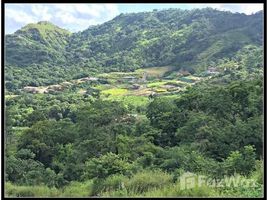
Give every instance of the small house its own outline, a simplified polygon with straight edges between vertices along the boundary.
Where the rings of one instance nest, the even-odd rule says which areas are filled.
[[[189,71],[184,69],[180,69],[179,72],[180,75],[186,76],[191,75]]]
[[[22,89],[26,92],[36,94],[34,93],[39,93],[39,91],[37,87],[27,86]]]
[[[122,77],[122,81],[123,80],[127,82],[136,82],[137,80],[137,78],[132,76],[124,76],[126,77]]]
[[[133,84],[131,87],[131,89],[138,90],[136,89],[140,89],[141,86],[138,84]]]
[[[209,67],[206,72],[206,73],[211,74],[218,74],[219,72],[217,68],[215,67]]]
[[[64,89],[63,86],[59,85],[52,85],[48,87],[48,90],[57,91],[62,91]]]
[[[95,77],[84,77],[86,78],[82,78],[79,80],[84,81],[97,81],[99,79]]]

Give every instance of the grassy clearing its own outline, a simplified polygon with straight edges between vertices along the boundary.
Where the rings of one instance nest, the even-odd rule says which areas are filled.
[[[152,92],[153,91],[149,88],[144,88],[142,89],[133,91],[130,93],[131,95],[140,96],[149,96]]]
[[[150,76],[157,77],[161,77],[167,72],[172,71],[176,68],[173,66],[164,66],[162,67],[154,67],[139,69],[135,71],[138,72],[145,72]]]
[[[121,96],[126,95],[128,91],[127,89],[117,88],[110,88],[112,89],[104,90],[100,93],[106,95]]]
[[[163,88],[157,88],[153,90],[156,92],[159,93],[167,92],[167,89]]]
[[[124,103],[124,105],[131,105],[135,107],[142,106],[146,106],[150,102],[148,98],[149,97],[143,96],[136,96],[130,95],[132,96],[113,96],[109,97],[110,100],[119,101]]]
[[[112,88],[112,86],[107,84],[99,84],[101,85],[97,85],[94,87],[93,88],[103,91],[103,90],[107,90]]]
[[[147,84],[147,87],[153,88],[154,87],[158,87],[166,84],[168,82],[166,81],[161,81],[157,82],[154,82]]]

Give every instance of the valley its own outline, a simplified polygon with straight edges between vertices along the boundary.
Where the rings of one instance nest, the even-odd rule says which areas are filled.
[[[264,192],[263,117],[264,61],[263,10],[249,15],[208,8],[186,10],[171,8],[137,13],[122,13],[107,22],[90,26],[84,30],[76,32],[70,32],[48,21],[27,24],[13,33],[5,35],[5,127],[3,131],[5,148],[5,196],[14,197],[177,197],[262,197]],[[205,179],[224,183],[222,187],[211,186],[205,181],[203,185],[193,184],[193,188],[185,188],[184,182],[188,176],[198,181],[201,176]],[[234,181],[233,185],[227,181]]]
[[[138,96],[163,95],[170,95],[177,94],[181,91],[185,90],[185,88],[200,81],[205,79],[205,77],[199,77],[192,75],[185,75],[181,73],[173,67],[168,66],[166,67],[155,67],[137,70],[133,72],[124,73],[122,72],[116,72],[106,73],[100,74],[95,77],[86,77],[63,82],[57,85],[39,86],[41,87],[25,86],[22,91],[35,94],[35,93],[44,94],[63,91],[68,88],[74,86],[79,88],[79,83],[84,85],[87,83],[96,85],[92,88],[99,89],[104,96],[110,95],[113,96]],[[81,88],[78,92],[80,94],[85,94],[86,90]]]

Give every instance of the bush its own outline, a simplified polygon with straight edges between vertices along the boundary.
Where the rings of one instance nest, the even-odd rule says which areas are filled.
[[[136,174],[128,180],[130,181],[128,183],[127,181],[126,187],[128,191],[129,192],[134,194],[139,193],[143,193],[153,188],[161,188],[172,182],[172,176],[166,173],[159,170],[155,170],[153,171],[143,171]]]
[[[226,168],[227,175],[232,175],[236,173],[238,173],[244,175],[249,175],[250,173],[253,169],[255,165],[255,159],[256,155],[255,153],[255,149],[253,146],[247,145],[249,146],[245,146],[243,150],[241,152],[237,151],[233,151],[224,162],[225,170]]]
[[[126,174],[129,170],[131,166],[127,161],[122,159],[117,155],[113,153],[108,153],[98,158],[93,158],[87,161],[86,164],[86,170],[84,178],[98,178],[102,179],[114,174]]]
[[[94,194],[101,194],[101,196],[118,196],[127,195],[127,191],[125,186],[129,180],[128,177],[121,175],[113,175],[100,182],[101,181],[95,183],[94,186]]]
[[[102,187],[103,187],[102,191],[106,191],[117,190],[124,188],[124,186],[128,181],[129,179],[127,177],[120,175],[114,175],[109,177],[103,182]]]
[[[235,197],[252,198],[258,198],[263,197],[264,194],[263,185],[259,184],[260,183],[256,183],[255,182],[254,187],[248,187],[242,184],[237,187],[228,187],[220,188],[219,191],[221,196],[226,197]]]
[[[88,180],[90,181],[82,182],[72,182],[67,186],[63,189],[63,193],[62,196],[65,197],[87,197],[92,196],[93,192],[93,180]]]
[[[5,196],[8,197],[55,197],[59,195],[59,191],[55,188],[50,188],[46,186],[20,186],[14,185],[9,182],[8,181],[5,185]]]
[[[180,190],[178,185],[174,184],[170,185],[169,185],[166,187],[158,189],[154,189],[149,191],[144,194],[145,197],[206,197],[219,196],[217,192],[212,189],[207,187],[203,187],[195,188],[184,190]]]
[[[256,160],[255,170],[251,172],[251,173],[250,177],[255,180],[256,180],[257,183],[262,184],[264,183],[264,165],[263,160],[258,160],[257,162]]]

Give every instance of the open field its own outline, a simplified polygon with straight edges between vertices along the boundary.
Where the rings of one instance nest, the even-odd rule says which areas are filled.
[[[64,82],[57,85],[53,85],[36,87],[25,87],[25,92],[37,94],[39,93],[43,94],[53,92],[63,92],[69,88],[74,87],[77,89],[70,91],[75,92],[80,95],[84,95],[87,94],[87,88],[92,88],[98,90],[103,98],[107,98],[131,96],[142,96],[147,97],[154,94],[161,95],[174,95],[181,91],[183,91],[186,87],[196,83],[204,79],[204,77],[198,77],[191,75],[185,76],[175,75],[180,73],[174,73],[173,79],[165,79],[165,73],[170,72],[176,72],[174,66],[166,66],[162,67],[154,67],[139,69],[133,72],[118,72],[104,73],[100,74],[95,77],[88,77],[77,79],[72,80],[68,82]],[[16,97],[16,95],[6,95],[7,98],[12,98]],[[102,80],[105,82],[98,82],[98,80]]]

